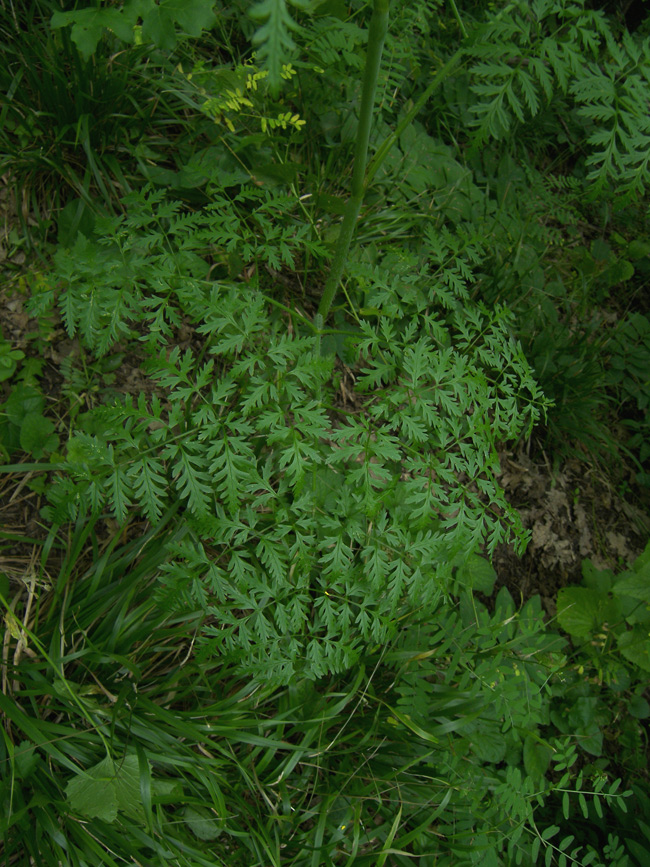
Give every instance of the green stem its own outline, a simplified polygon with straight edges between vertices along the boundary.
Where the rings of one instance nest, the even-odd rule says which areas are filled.
[[[321,327],[329,312],[345,268],[346,261],[365,191],[365,173],[369,140],[374,111],[374,100],[383,47],[388,27],[389,11],[389,0],[374,0],[374,7],[368,33],[368,44],[364,74],[358,132],[355,147],[354,164],[350,195],[337,241],[334,257],[318,310],[317,327]]]
[[[466,39],[468,35],[467,31],[461,18],[456,5],[455,0],[449,0],[455,17],[459,26],[463,39]]]
[[[367,165],[367,151],[374,104],[374,97],[385,36],[388,28],[388,12],[389,0],[375,0],[373,15],[370,23],[359,127],[356,144],[351,192],[337,242],[335,253],[314,323],[316,330],[320,332],[331,307],[343,273],[361,205],[366,191],[380,166],[405,129],[409,126],[431,97],[461,64],[474,44],[494,22],[507,15],[517,4],[513,1],[499,11],[493,19],[476,28],[438,72],[428,86],[394,130],[378,148],[372,160]],[[453,0],[452,5],[463,35],[467,33]]]
[[[460,66],[466,55],[472,47],[483,35],[486,29],[502,17],[507,16],[517,3],[510,3],[505,7],[491,20],[480,26],[476,27],[452,56],[437,73],[426,89],[399,123],[393,132],[388,136],[377,150],[367,169],[365,183],[366,190],[381,164],[403,132],[412,122],[431,97],[451,74]],[[451,2],[463,34],[467,33],[458,14],[455,3]]]
[[[411,124],[414,119],[435,92],[456,69],[464,58],[468,46],[461,46],[440,70],[406,115],[402,119],[391,134],[384,140],[376,152],[368,167],[365,180],[365,187],[369,185],[384,159],[407,127]]]

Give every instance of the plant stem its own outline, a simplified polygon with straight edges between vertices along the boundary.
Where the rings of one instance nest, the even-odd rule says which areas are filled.
[[[377,150],[368,167],[365,180],[366,190],[381,164],[402,133],[412,122],[423,107],[449,76],[456,70],[472,47],[483,35],[486,29],[503,16],[507,16],[516,4],[510,3],[496,14],[493,19],[475,28],[463,42],[463,43],[437,73],[426,89],[399,123],[393,132],[388,136]],[[467,34],[458,14],[455,3],[451,2],[463,33]]]
[[[411,123],[433,94],[456,69],[463,59],[466,51],[466,46],[461,46],[440,70],[406,115],[402,119],[390,135],[385,139],[377,150],[368,167],[365,179],[365,188],[369,185],[384,159],[397,141],[403,132]]]
[[[356,142],[351,192],[337,241],[335,253],[314,323],[316,330],[321,331],[332,304],[342,276],[361,205],[366,191],[380,166],[405,129],[409,126],[423,107],[449,76],[459,67],[474,44],[494,22],[509,14],[516,4],[511,2],[491,20],[476,28],[438,72],[425,90],[389,136],[384,140],[366,169],[368,144],[374,104],[374,97],[385,37],[388,27],[388,14],[389,0],[375,0],[368,36],[368,48],[365,67],[359,127]],[[452,4],[464,36],[466,31],[454,3]]]
[[[374,0],[374,7],[368,33],[368,44],[364,74],[359,123],[355,147],[354,164],[350,195],[336,245],[335,253],[319,306],[316,322],[317,327],[321,327],[330,309],[344,271],[348,253],[365,191],[365,173],[370,132],[373,118],[374,100],[383,47],[388,27],[389,11],[389,0]]]
[[[458,11],[455,0],[450,0],[451,7],[460,29],[463,39],[467,38],[468,34],[461,17]]]

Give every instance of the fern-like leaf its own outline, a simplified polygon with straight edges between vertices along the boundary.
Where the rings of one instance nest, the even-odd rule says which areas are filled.
[[[163,503],[166,496],[166,480],[162,463],[156,458],[144,455],[129,468],[128,474],[130,482],[147,518],[153,523],[158,523],[163,511]]]
[[[296,46],[290,33],[300,29],[289,13],[286,0],[263,0],[250,8],[250,18],[261,23],[253,37],[253,44],[257,49],[257,59],[262,62],[262,68],[267,69],[269,74],[268,81],[272,92],[278,93],[282,79],[282,66],[290,62]]]

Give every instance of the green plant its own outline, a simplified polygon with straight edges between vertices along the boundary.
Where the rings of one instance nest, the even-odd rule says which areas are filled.
[[[164,84],[174,75],[169,53],[180,42],[174,24],[178,19],[196,35],[214,19],[204,3],[199,17],[195,5],[171,3],[129,3],[124,10],[96,7],[64,11],[43,0],[18,10],[5,6],[0,11],[0,36],[5,48],[6,63],[0,75],[0,85],[7,96],[0,119],[0,168],[9,172],[25,234],[32,235],[26,216],[36,214],[50,229],[53,215],[58,217],[59,240],[72,242],[78,230],[88,231],[95,214],[113,210],[121,197],[139,184],[148,164],[165,161],[174,141],[175,149],[190,153],[195,145],[181,146],[186,129],[183,106],[170,106]],[[132,43],[126,49],[119,39]]]
[[[24,354],[21,350],[13,349],[10,343],[3,338],[0,331],[0,382],[4,381],[11,378],[15,372],[20,361],[24,359]]]
[[[644,767],[646,745],[641,721],[650,716],[650,707],[645,696],[650,660],[647,624],[650,620],[649,546],[629,571],[616,574],[610,570],[597,570],[589,560],[583,562],[583,586],[565,588],[559,592],[557,600],[558,622],[571,637],[575,648],[571,668],[567,669],[552,718],[559,730],[574,732],[582,748],[597,758],[611,751],[610,743],[616,739],[618,749],[611,759],[635,774]]]
[[[631,682],[643,682],[645,675],[641,673],[650,671],[650,646],[646,625],[650,620],[650,544],[629,570],[616,575],[610,570],[598,571],[588,559],[583,563],[583,587],[567,587],[558,593],[558,619],[561,626],[576,640],[582,643],[583,653],[592,654],[601,676],[611,680],[622,664],[626,667]]]
[[[15,383],[6,401],[0,405],[0,445],[7,456],[20,449],[38,460],[58,449],[59,441],[54,422],[44,414],[46,401],[39,389],[26,383]]]
[[[394,724],[433,741],[429,757],[436,786],[452,785],[439,826],[437,851],[449,853],[443,863],[471,864],[478,853],[490,863],[534,863],[542,850],[547,863],[595,863],[607,842],[592,833],[579,837],[570,833],[579,815],[602,814],[621,803],[616,794],[620,784],[597,769],[579,769],[576,746],[551,725],[552,699],[565,675],[564,640],[544,623],[539,596],[528,601],[519,612],[505,587],[498,592],[491,613],[470,588],[490,594],[497,576],[488,563],[476,558],[469,569],[459,571],[458,604],[442,606],[433,619],[406,621],[395,652],[389,652],[387,659],[401,665],[394,686],[397,697]],[[562,805],[561,815],[553,811],[558,799]]]
[[[646,161],[649,128],[642,107],[649,82],[648,45],[626,32],[618,44],[603,11],[586,8],[585,2],[570,3],[559,0],[543,0],[534,4],[514,3],[508,17],[495,17],[482,40],[471,51],[479,60],[471,69],[473,93],[478,97],[471,110],[474,115],[475,143],[480,144],[490,137],[505,138],[514,126],[538,115],[546,104],[569,95],[578,109],[576,120],[588,124],[588,143],[594,150],[586,159],[587,180],[591,185],[591,195],[595,197],[612,184],[623,203],[642,192],[648,180]]]
[[[124,361],[124,353],[115,353],[92,361],[82,349],[77,358],[72,354],[61,361],[60,369],[65,381],[61,389],[61,394],[69,399],[71,419],[75,420],[79,412],[84,408],[94,406],[96,402],[104,402],[111,399],[114,390],[110,388],[116,381],[116,372],[122,365]]]
[[[69,335],[81,334],[87,348],[100,358],[120,340],[136,338],[144,331],[144,342],[158,353],[186,317],[194,322],[209,298],[212,270],[226,277],[233,268],[237,277],[242,269],[255,261],[267,262],[273,269],[292,265],[298,250],[307,249],[320,256],[323,247],[310,240],[310,227],[298,223],[295,214],[299,204],[291,196],[276,196],[254,187],[225,188],[217,170],[210,186],[211,204],[203,211],[192,213],[181,202],[166,200],[165,191],[148,187],[123,199],[125,214],[96,220],[96,237],[79,234],[73,247],[59,249],[55,256],[57,272],[67,289],[60,295],[62,316]],[[51,310],[58,293],[53,284],[45,284],[33,296],[29,310],[39,316]]]
[[[53,30],[69,27],[71,37],[85,61],[89,60],[96,52],[107,31],[111,32],[123,42],[130,44],[152,43],[159,48],[172,51],[177,45],[181,35],[199,37],[204,29],[214,25],[213,0],[193,0],[180,4],[174,0],[163,0],[159,3],[149,0],[139,0],[139,2],[126,2],[119,7],[109,6],[55,12],[50,20]]]
[[[164,545],[180,533],[169,526],[171,511],[158,528],[119,548],[117,535],[93,558],[101,543],[94,522],[82,519],[65,534],[52,533],[35,560],[35,571],[1,592],[8,632],[3,659],[0,702],[5,722],[0,746],[2,818],[0,824],[6,857],[19,861],[35,859],[44,864],[117,864],[128,858],[206,867],[219,858],[230,859],[235,842],[248,828],[252,834],[229,864],[262,863],[265,847],[274,845],[255,801],[251,804],[245,790],[255,791],[253,763],[248,754],[258,742],[284,750],[284,742],[264,738],[276,727],[254,711],[270,692],[255,692],[220,665],[218,674],[211,665],[197,666],[187,654],[201,617],[195,611],[172,617],[163,615],[152,602],[149,588],[164,557]],[[226,831],[228,817],[235,820]]]
[[[374,863],[392,851],[446,865],[473,865],[477,857],[522,863],[548,851],[562,863],[599,864],[607,841],[571,840],[558,823],[545,823],[545,811],[558,797],[570,822],[584,810],[623,810],[626,798],[615,779],[578,770],[575,745],[547,734],[550,684],[563,671],[563,639],[545,627],[538,598],[517,612],[508,591],[499,592],[493,614],[473,596],[470,586],[488,594],[496,576],[487,563],[477,557],[454,575],[460,602],[445,600],[405,617],[394,640],[364,656],[355,670],[315,682],[298,678],[282,689],[251,683],[220,659],[197,660],[191,649],[205,616],[192,606],[172,615],[156,606],[151,593],[171,553],[189,532],[174,507],[152,528],[123,546],[117,536],[101,541],[100,526],[85,514],[65,531],[53,531],[34,559],[35,571],[0,587],[7,626],[0,703],[6,721],[0,746],[4,854],[18,861],[37,857],[45,864],[91,862],[112,865],[129,858],[199,867],[218,864],[314,867],[319,864]]]
[[[574,649],[559,678],[552,687],[553,697],[550,720],[557,730],[573,736],[583,751],[592,757],[592,767],[612,767],[640,788],[632,816],[622,816],[615,806],[613,816],[624,844],[623,850],[642,865],[650,852],[648,835],[644,830],[647,819],[643,779],[647,766],[647,734],[644,730],[644,722],[650,715],[646,689],[650,662],[647,624],[650,620],[650,545],[629,570],[616,574],[610,569],[599,570],[588,560],[583,561],[583,584],[562,589],[557,596],[557,617],[559,625],[570,635]],[[583,810],[586,821],[594,820],[593,812]]]
[[[607,376],[608,384],[614,388],[622,409],[621,414],[632,415],[623,422],[633,432],[627,444],[629,448],[638,450],[638,460],[641,465],[645,464],[650,456],[650,380],[648,373],[650,362],[650,322],[647,317],[639,313],[631,313],[620,322],[612,337],[611,344],[611,361]],[[637,475],[637,480],[647,485],[650,480],[649,474],[642,469]],[[631,411],[628,404],[632,404]]]
[[[605,589],[602,576],[584,588],[620,620],[598,629],[574,653],[548,623],[538,597],[519,607],[504,588],[491,600],[496,575],[487,559],[501,542],[522,550],[527,536],[498,484],[498,447],[528,435],[549,407],[529,361],[563,382],[581,376],[600,395],[591,372],[597,345],[586,321],[592,287],[603,303],[615,263],[581,236],[577,256],[567,251],[583,227],[584,158],[552,153],[553,135],[576,135],[581,104],[597,114],[599,81],[627,68],[635,45],[616,55],[607,19],[578,2],[514,2],[494,10],[453,8],[446,33],[415,45],[436,4],[398,2],[392,7],[403,30],[384,39],[386,4],[378,1],[370,30],[366,86],[360,87],[366,5],[298,8],[292,22],[285,0],[266,0],[252,8],[220,9],[240,34],[214,62],[190,55],[168,81],[200,131],[210,127],[210,146],[143,172],[153,183],[120,199],[118,215],[64,225],[52,273],[33,288],[29,312],[64,327],[83,349],[63,370],[70,397],[114,387],[72,423],[60,460],[27,465],[42,474],[50,532],[40,554],[41,570],[15,591],[1,582],[8,632],[0,706],[6,715],[2,823],[6,856],[18,862],[51,851],[50,863],[165,863],[301,866],[426,863],[440,867],[511,864],[622,866],[646,848],[625,813],[627,780],[642,789],[642,684],[641,594],[647,563]],[[91,61],[122,31],[144,57],[158,52],[136,45],[159,13],[175,41],[174,3],[145,3],[141,31],[132,4],[106,4],[58,18],[57,38],[77,40]],[[633,143],[624,141],[602,171],[626,196],[643,120]],[[139,367],[137,395],[126,376],[107,382],[115,358]],[[258,57],[251,62],[238,50],[257,25]],[[355,144],[358,158],[347,204],[350,153]],[[567,629],[570,608],[561,595],[558,620]],[[625,100],[642,98],[619,81]],[[139,152],[155,163],[146,137]],[[328,282],[323,262],[336,251]],[[537,138],[533,158],[520,155]],[[338,217],[347,214],[338,247]]]
[[[234,655],[246,670],[286,681],[299,671],[313,677],[348,667],[358,658],[363,642],[379,641],[392,633],[404,599],[436,598],[444,590],[455,557],[487,540],[489,551],[503,539],[525,539],[516,515],[505,502],[494,477],[496,440],[519,435],[543,410],[543,401],[514,341],[508,337],[508,312],[457,305],[460,284],[443,295],[425,268],[405,298],[398,287],[369,286],[372,308],[386,311],[377,325],[363,320],[348,334],[325,330],[345,343],[354,361],[361,412],[336,408],[338,384],[333,357],[321,357],[311,322],[249,286],[246,290],[205,280],[209,265],[197,255],[208,237],[239,245],[243,255],[281,256],[273,247],[299,243],[291,222],[287,234],[246,248],[247,224],[232,209],[229,224],[221,207],[233,208],[223,192],[207,212],[186,216],[156,195],[131,196],[131,215],[102,224],[113,230],[100,249],[84,238],[58,258],[63,290],[57,300],[71,336],[79,331],[87,346],[101,356],[119,339],[137,337],[139,323],[146,323],[145,342],[151,352],[152,396],[95,408],[85,419],[86,434],[76,433],[66,447],[68,472],[51,491],[52,516],[57,522],[73,516],[81,503],[94,512],[107,508],[122,522],[135,505],[154,523],[175,499],[182,503],[192,530],[166,572],[165,595],[178,606],[189,596],[217,618],[206,632],[204,652]],[[181,318],[202,336],[200,357],[172,346]],[[33,307],[40,314],[55,301],[54,289],[35,297]],[[168,239],[178,239],[181,248],[170,257]],[[433,312],[444,296],[452,310]],[[98,279],[97,256],[101,257],[104,284]]]
[[[546,433],[547,441],[551,442],[559,457],[569,454],[609,461],[619,459],[619,448],[609,428],[606,415],[611,401],[606,389],[604,345],[608,341],[597,316],[591,322],[583,320],[578,327],[554,313],[537,332],[527,345],[527,354],[542,388],[554,407],[549,416]],[[550,290],[559,288],[556,283]]]
[[[362,203],[365,189],[366,162],[372,122],[376,88],[385,37],[388,28],[389,4],[388,0],[374,0],[373,13],[368,32],[368,50],[364,70],[363,91],[361,97],[359,127],[356,135],[354,165],[351,190],[330,270],[318,308],[317,321],[320,327],[326,318],[338,289],[344,270],[354,230]]]

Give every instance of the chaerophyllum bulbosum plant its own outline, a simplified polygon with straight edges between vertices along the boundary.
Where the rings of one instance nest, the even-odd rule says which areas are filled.
[[[513,332],[509,311],[470,300],[470,290],[489,251],[489,240],[467,226],[424,225],[417,250],[389,251],[372,264],[349,255],[364,196],[394,144],[461,63],[470,67],[476,101],[472,113],[476,142],[498,138],[540,111],[543,101],[570,94],[587,117],[599,118],[597,77],[632,62],[645,71],[648,57],[625,39],[605,71],[578,61],[612,42],[600,16],[562,0],[509,4],[470,33],[366,163],[375,112],[375,93],[389,21],[389,2],[376,0],[370,23],[356,133],[352,184],[327,278],[311,310],[301,311],[261,278],[250,280],[252,265],[291,272],[307,253],[321,263],[327,251],[305,220],[301,198],[279,186],[267,188],[203,165],[208,205],[193,211],[150,186],[124,199],[125,213],[97,219],[94,237],[79,235],[73,246],[56,253],[56,281],[32,300],[32,312],[44,315],[56,302],[68,331],[99,357],[126,343],[146,354],[145,379],[138,393],[88,411],[73,434],[50,497],[49,517],[57,523],[88,512],[112,515],[121,523],[138,513],[155,525],[171,504],[180,504],[186,534],[173,544],[159,580],[158,600],[166,606],[197,606],[205,612],[200,651],[237,660],[245,673],[286,683],[297,675],[313,678],[352,667],[368,650],[389,641],[408,611],[435,609],[471,556],[507,541],[521,551],[527,536],[499,486],[498,444],[527,435],[547,406]],[[284,0],[266,0],[251,10],[260,27],[254,41],[271,90],[278,87],[292,55],[291,22]],[[593,156],[592,169],[605,184],[610,174],[639,168],[631,150],[623,161]],[[528,56],[526,65],[498,60],[508,33],[507,50]],[[225,260],[239,262],[241,271],[215,276]],[[365,301],[357,310],[346,293],[353,284]],[[345,316],[327,324],[334,302]],[[646,134],[639,116],[637,137]]]

